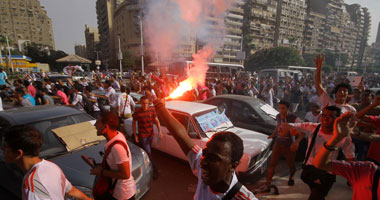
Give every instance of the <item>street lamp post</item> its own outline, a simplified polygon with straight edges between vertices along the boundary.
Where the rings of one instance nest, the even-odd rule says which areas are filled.
[[[139,18],[140,24],[140,39],[141,47],[140,49],[141,53],[140,51],[141,57],[141,65],[142,75],[144,75],[144,48],[143,33],[142,15],[141,10],[140,12]]]
[[[120,37],[120,33],[118,33],[118,43],[119,51],[118,56],[120,68],[120,75],[122,78],[122,58],[123,60],[122,56],[121,47]]]

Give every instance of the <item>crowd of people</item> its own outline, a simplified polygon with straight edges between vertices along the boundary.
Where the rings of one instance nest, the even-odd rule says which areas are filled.
[[[211,78],[184,94],[180,99],[189,101],[204,100],[211,97],[224,94],[244,95],[261,99],[279,111],[276,118],[277,126],[270,137],[274,142],[265,184],[255,192],[266,192],[270,191],[276,166],[281,157],[285,157],[290,170],[288,186],[295,185],[294,177],[296,170],[296,153],[302,139],[306,137],[308,142],[302,167],[301,180],[310,187],[310,200],[325,199],[336,180],[336,175],[345,176],[354,191],[353,199],[370,199],[380,194],[377,187],[380,159],[380,109],[380,97],[368,88],[379,87],[380,80],[374,75],[364,75],[360,84],[353,88],[347,77],[331,76],[322,73],[324,58],[321,54],[315,58],[316,73],[307,75],[300,79],[289,77],[279,81],[274,77],[264,76],[254,73],[252,77],[240,76]],[[69,79],[52,82],[47,73],[29,74],[10,83],[4,71],[0,68],[0,100],[6,103],[13,102],[15,106],[25,107],[56,104],[74,107],[93,116],[96,120],[97,135],[103,135],[108,141],[105,145],[106,153],[102,164],[91,169],[91,174],[118,180],[107,194],[111,199],[135,199],[136,187],[131,171],[131,153],[119,125],[126,119],[133,118],[133,138],[148,154],[154,168],[154,178],[158,178],[158,170],[151,153],[151,144],[154,133],[153,124],[157,124],[159,137],[161,137],[160,122],[157,116],[164,120],[167,127],[187,157],[192,171],[198,178],[198,184],[194,199],[256,199],[253,193],[238,181],[235,171],[243,154],[243,141],[232,132],[218,132],[211,138],[203,149],[195,144],[181,124],[170,113],[165,107],[165,98],[180,84],[181,78],[154,73],[139,76],[131,71],[127,81],[111,73],[90,72],[89,77],[76,80]],[[58,185],[46,187],[49,183],[42,180],[45,175],[39,172],[47,167],[59,171],[55,165],[38,158],[38,152],[43,142],[38,131],[27,126],[17,127],[17,136],[6,134],[3,147],[7,162],[15,162],[26,172],[23,189],[23,199],[40,199],[49,194],[66,194],[82,199],[88,198],[69,184],[62,173],[55,173]],[[136,103],[130,92],[143,95],[139,101],[142,107],[135,108]],[[39,182],[33,187],[29,187],[27,180]],[[100,195],[98,189],[94,184],[94,195]],[[344,155],[338,154],[341,149]]]

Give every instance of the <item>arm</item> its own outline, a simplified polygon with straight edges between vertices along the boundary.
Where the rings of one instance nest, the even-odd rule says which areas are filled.
[[[82,192],[73,186],[72,185],[72,189],[66,194],[69,195],[71,197],[72,197],[79,200],[87,200],[92,199],[88,197]]]
[[[359,111],[356,115],[357,116],[355,117],[360,119],[361,118],[368,112],[380,104],[380,96],[376,96],[375,102],[369,105],[363,109]]]
[[[322,66],[325,58],[326,57],[320,54],[314,60],[316,68],[315,86],[319,97],[323,93],[325,93],[325,89],[323,88],[322,81],[322,75],[321,70],[322,72]]]
[[[156,111],[159,116],[167,123],[167,127],[185,154],[186,155],[195,145],[194,141],[188,135],[186,130],[182,124],[176,120],[166,108],[165,105],[164,100],[160,99],[162,100],[158,100],[155,104]]]
[[[346,113],[340,117],[335,121],[334,125],[334,129],[332,138],[326,143],[327,146],[332,147],[336,147],[338,144],[340,142],[346,137],[352,133],[354,128],[356,124],[352,119],[353,119],[353,114],[349,113]],[[333,151],[327,150],[326,148],[322,148],[318,153],[315,158],[313,164],[316,168],[317,168],[328,171],[333,171],[332,163],[331,158]]]
[[[155,117],[155,122],[157,126],[158,130],[159,137],[162,138],[162,134],[160,124],[158,117]]]
[[[273,135],[268,136],[268,139],[274,138],[275,135],[279,128],[277,125],[275,129],[272,134]]]
[[[136,121],[134,116],[132,123],[132,129],[134,137],[137,143],[138,141],[139,143],[139,139],[136,133],[136,127],[137,119]]]

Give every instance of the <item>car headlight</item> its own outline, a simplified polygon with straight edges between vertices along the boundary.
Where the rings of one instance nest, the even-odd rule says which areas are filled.
[[[86,195],[90,198],[93,198],[92,191],[92,190],[93,189],[82,186],[73,186],[75,187]]]
[[[141,149],[144,161],[145,169],[148,168],[149,164],[150,164],[150,160],[148,155],[145,151]]]

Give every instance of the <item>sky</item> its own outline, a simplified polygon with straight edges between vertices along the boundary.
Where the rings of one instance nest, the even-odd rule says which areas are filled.
[[[74,53],[74,46],[77,44],[85,44],[85,38],[84,34],[85,24],[95,27],[97,27],[96,6],[96,0],[40,0],[41,4],[46,8],[48,15],[52,20],[55,43],[56,49],[65,51],[67,53]],[[347,4],[358,3],[364,7],[368,7],[372,17],[372,23],[369,41],[369,44],[375,43],[378,25],[380,21],[380,12],[377,12],[377,9],[380,9],[380,0],[345,0]]]

